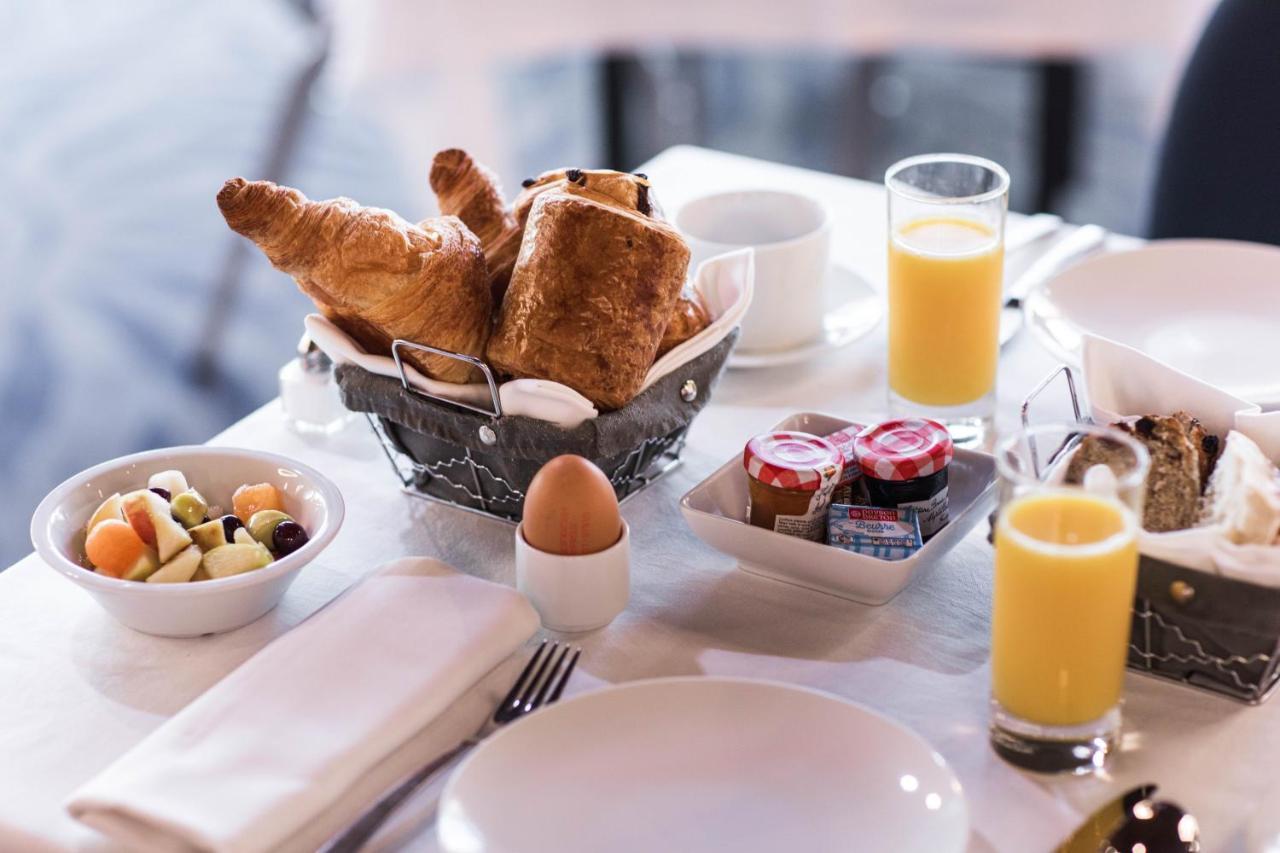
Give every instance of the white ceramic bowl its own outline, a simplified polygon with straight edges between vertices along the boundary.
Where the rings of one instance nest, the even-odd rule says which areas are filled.
[[[682,513],[695,534],[712,546],[737,558],[743,570],[869,605],[885,604],[907,586],[921,567],[937,561],[964,538],[972,527],[987,515],[995,501],[995,459],[989,454],[957,447],[949,469],[949,522],[909,558],[890,561],[792,537],[746,523],[749,485],[739,454],[683,496],[680,502]],[[787,417],[773,429],[825,435],[852,425],[846,419],[806,411]]]
[[[336,535],[344,516],[344,504],[337,486],[313,469],[280,455],[228,447],[188,446],[155,450],[118,458],[86,470],[60,484],[39,505],[30,524],[34,548],[47,564],[90,593],[106,611],[126,626],[145,633],[173,637],[186,637],[230,631],[253,621],[275,607],[296,576]],[[238,485],[270,481],[282,491],[286,511],[306,529],[310,540],[302,548],[261,569],[221,579],[175,584],[158,584],[121,580],[96,573],[81,566],[87,521],[99,504],[112,494],[145,487],[150,474],[177,468],[212,503],[230,510],[231,496]]]

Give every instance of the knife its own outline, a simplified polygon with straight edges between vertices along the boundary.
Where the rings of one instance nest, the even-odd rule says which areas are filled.
[[[1047,213],[1037,213],[1008,226],[1005,233],[1005,251],[1006,255],[1014,253],[1026,247],[1032,243],[1057,231],[1062,227],[1062,220],[1059,215]]]
[[[1109,840],[1111,835],[1123,822],[1137,804],[1152,797],[1157,787],[1153,782],[1133,788],[1109,801],[1093,812],[1085,822],[1068,838],[1054,849],[1054,853],[1099,853]]]
[[[1106,230],[1097,225],[1082,225],[1066,238],[1053,246],[1034,262],[1007,288],[1001,312],[999,341],[1001,348],[1014,337],[1023,325],[1022,302],[1033,290],[1068,266],[1099,249],[1105,242],[1108,235]]]

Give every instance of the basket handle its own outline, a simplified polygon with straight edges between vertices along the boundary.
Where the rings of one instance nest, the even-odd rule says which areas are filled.
[[[503,413],[497,383],[490,367],[479,358],[401,339],[395,339],[391,345],[391,352],[399,373],[403,388],[410,394],[451,405],[494,418],[501,418]],[[492,405],[491,409],[486,409],[464,402],[437,395],[414,387],[409,383],[401,353],[401,349],[412,349],[460,361],[480,370],[487,381]]]
[[[1072,367],[1062,363],[1034,387],[1023,401],[1020,412],[1023,431],[1030,427],[1030,416],[1033,403],[1061,376],[1065,378],[1070,397],[1074,419],[1078,423],[1085,423],[1092,420],[1083,413]],[[1033,442],[1030,447],[1033,465],[1037,476],[1040,476],[1041,468],[1038,450]],[[1069,440],[1051,454],[1047,464],[1052,464],[1068,446],[1073,446],[1073,442]]]

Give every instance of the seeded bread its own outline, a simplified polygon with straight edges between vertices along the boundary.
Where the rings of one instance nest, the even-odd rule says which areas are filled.
[[[1207,432],[1198,420],[1184,411],[1177,411],[1173,415],[1185,428],[1192,443],[1196,450],[1200,481],[1201,493],[1206,489],[1215,465],[1222,450],[1222,442],[1218,436]]]
[[[1147,480],[1142,527],[1150,531],[1161,532],[1185,529],[1194,525],[1199,515],[1200,495],[1216,460],[1220,443],[1217,437],[1207,433],[1199,422],[1184,411],[1170,416],[1147,415],[1131,423],[1122,422],[1114,425],[1133,436],[1145,446],[1151,459]],[[1098,464],[1106,464],[1118,475],[1123,474],[1133,463],[1120,443],[1086,435],[1071,458],[1066,475],[1067,482],[1081,483],[1088,468]]]

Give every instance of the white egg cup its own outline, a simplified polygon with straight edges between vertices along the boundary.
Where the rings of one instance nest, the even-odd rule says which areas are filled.
[[[590,631],[606,626],[626,607],[629,597],[629,569],[630,541],[629,528],[624,519],[620,537],[614,545],[593,554],[561,555],[541,551],[528,543],[524,536],[522,523],[516,528],[515,547],[517,587],[532,603],[539,614],[544,627],[557,632],[570,633]]]

